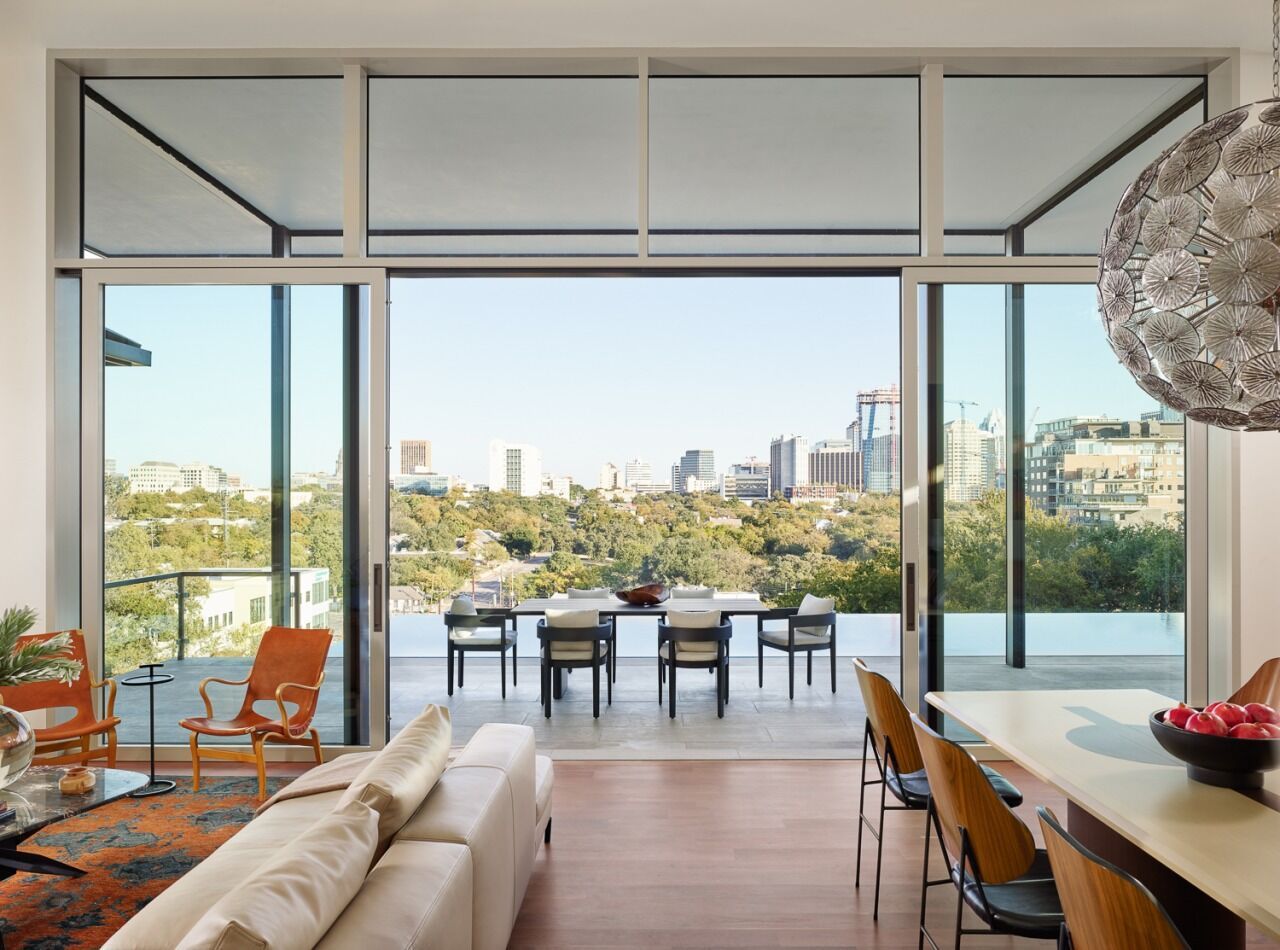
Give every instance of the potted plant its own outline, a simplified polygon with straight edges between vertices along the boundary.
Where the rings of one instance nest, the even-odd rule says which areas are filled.
[[[11,607],[0,614],[0,789],[13,783],[25,772],[30,765],[36,743],[34,730],[22,714],[3,705],[3,689],[32,683],[60,681],[69,684],[81,674],[81,663],[67,655],[71,646],[70,635],[64,632],[51,637],[18,642],[34,625],[37,613],[29,607]]]

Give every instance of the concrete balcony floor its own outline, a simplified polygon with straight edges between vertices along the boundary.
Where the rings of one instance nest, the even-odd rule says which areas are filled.
[[[755,657],[732,658],[729,702],[723,719],[717,719],[713,677],[700,670],[679,671],[676,719],[668,718],[666,705],[658,706],[656,659],[620,657],[612,707],[605,705],[603,679],[600,719],[592,719],[590,670],[566,674],[564,698],[554,701],[551,720],[544,719],[539,701],[539,674],[536,658],[519,659],[519,685],[511,685],[509,668],[506,700],[500,697],[497,656],[473,653],[466,665],[465,686],[447,696],[444,658],[394,658],[391,665],[391,729],[397,730],[427,703],[442,703],[451,709],[455,742],[462,743],[484,722],[523,723],[534,728],[539,748],[563,759],[841,759],[861,756],[865,716],[850,656],[837,660],[837,692],[831,693],[828,656],[815,655],[812,687],[805,684],[804,659],[798,656],[795,700],[788,700],[786,655],[765,656],[765,687],[758,687]],[[1169,695],[1180,695],[1184,660],[1179,656],[1032,656],[1026,669],[1010,669],[997,657],[947,657],[946,676],[948,689],[1148,688]],[[176,681],[156,688],[156,742],[185,745],[190,735],[176,723],[185,716],[204,714],[196,686],[207,675],[240,680],[248,673],[248,659],[202,658],[168,662],[164,668]],[[326,745],[342,743],[341,659],[330,659],[315,725]],[[120,687],[116,705],[121,743],[146,744],[148,737],[147,687]],[[243,687],[210,686],[216,715],[233,716],[243,696]],[[867,657],[869,663],[896,683],[900,674],[898,657]],[[263,704],[264,715],[274,712],[274,704]]]

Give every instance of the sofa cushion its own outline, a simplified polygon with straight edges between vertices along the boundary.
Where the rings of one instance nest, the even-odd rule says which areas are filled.
[[[420,715],[405,726],[361,772],[343,794],[341,802],[362,801],[379,813],[379,836],[384,847],[427,797],[445,768],[451,740],[451,725],[449,709],[429,704]]]
[[[105,943],[104,950],[173,950],[209,908],[314,824],[332,813],[341,796],[339,790],[278,803],[243,827],[231,838],[152,900],[141,913],[134,916]]]
[[[395,837],[396,844],[405,841],[445,842],[466,845],[470,851],[473,864],[472,946],[478,950],[501,950],[506,947],[515,916],[513,904],[517,878],[513,801],[507,777],[501,769],[482,766],[460,766],[456,762],[440,778],[428,798]]]
[[[472,946],[472,862],[470,850],[465,845],[437,842],[395,841],[369,874],[363,886],[316,947],[320,950],[349,950],[362,947],[380,950],[467,950]]]
[[[361,889],[378,842],[378,814],[361,802],[349,802],[319,821],[214,904],[177,946],[177,950],[307,950],[315,945]]]

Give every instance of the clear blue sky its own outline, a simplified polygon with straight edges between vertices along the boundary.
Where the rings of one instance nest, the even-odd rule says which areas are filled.
[[[898,381],[898,283],[894,277],[471,277],[394,279],[391,291],[391,439],[431,438],[436,470],[485,482],[489,438],[533,443],[543,451],[544,469],[594,486],[603,461],[649,460],[658,479],[687,448],[712,448],[720,471],[747,455],[767,456],[770,437],[787,431],[815,440],[841,437],[855,413],[855,391]],[[153,351],[152,368],[110,369],[106,375],[106,453],[122,470],[145,459],[210,462],[263,486],[269,473],[269,290],[262,287],[111,287],[107,294],[107,324]],[[1116,363],[1099,326],[1090,286],[1027,288],[1028,416],[1039,406],[1038,421],[1074,414],[1134,416],[1155,406]],[[341,441],[340,292],[335,286],[293,288],[293,470],[331,470]],[[946,289],[946,394],[980,403],[970,418],[1003,404],[1003,287],[954,287]]]

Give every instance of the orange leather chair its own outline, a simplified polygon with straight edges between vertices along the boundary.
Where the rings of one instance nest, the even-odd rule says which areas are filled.
[[[74,711],[72,718],[54,725],[35,729],[36,744],[34,765],[88,764],[91,759],[106,758],[107,768],[115,765],[117,742],[115,727],[122,721],[113,714],[117,687],[113,680],[93,681],[82,632],[73,629],[70,633],[71,646],[66,656],[81,663],[81,673],[72,683],[39,682],[7,687],[0,698],[0,702],[22,713],[71,707]],[[105,685],[108,687],[105,715],[100,718],[94,708],[92,691]],[[23,635],[17,643],[48,640],[59,633]],[[93,736],[104,736],[105,745],[90,747]]]
[[[312,746],[317,763],[322,761],[319,735],[311,725],[317,707],[320,687],[324,680],[324,667],[332,638],[331,630],[271,627],[264,633],[248,677],[237,682],[210,676],[200,683],[199,691],[205,705],[206,716],[182,719],[179,724],[192,732],[190,740],[194,790],[199,790],[201,758],[249,762],[256,763],[259,800],[266,800],[266,773],[263,747],[266,742]],[[216,720],[206,687],[211,683],[248,686],[240,710],[232,719]],[[200,748],[200,735],[223,738],[247,736],[251,741],[252,751],[229,748]],[[273,702],[280,715],[274,719],[255,710],[255,703]],[[291,714],[285,703],[294,703],[297,708]]]

